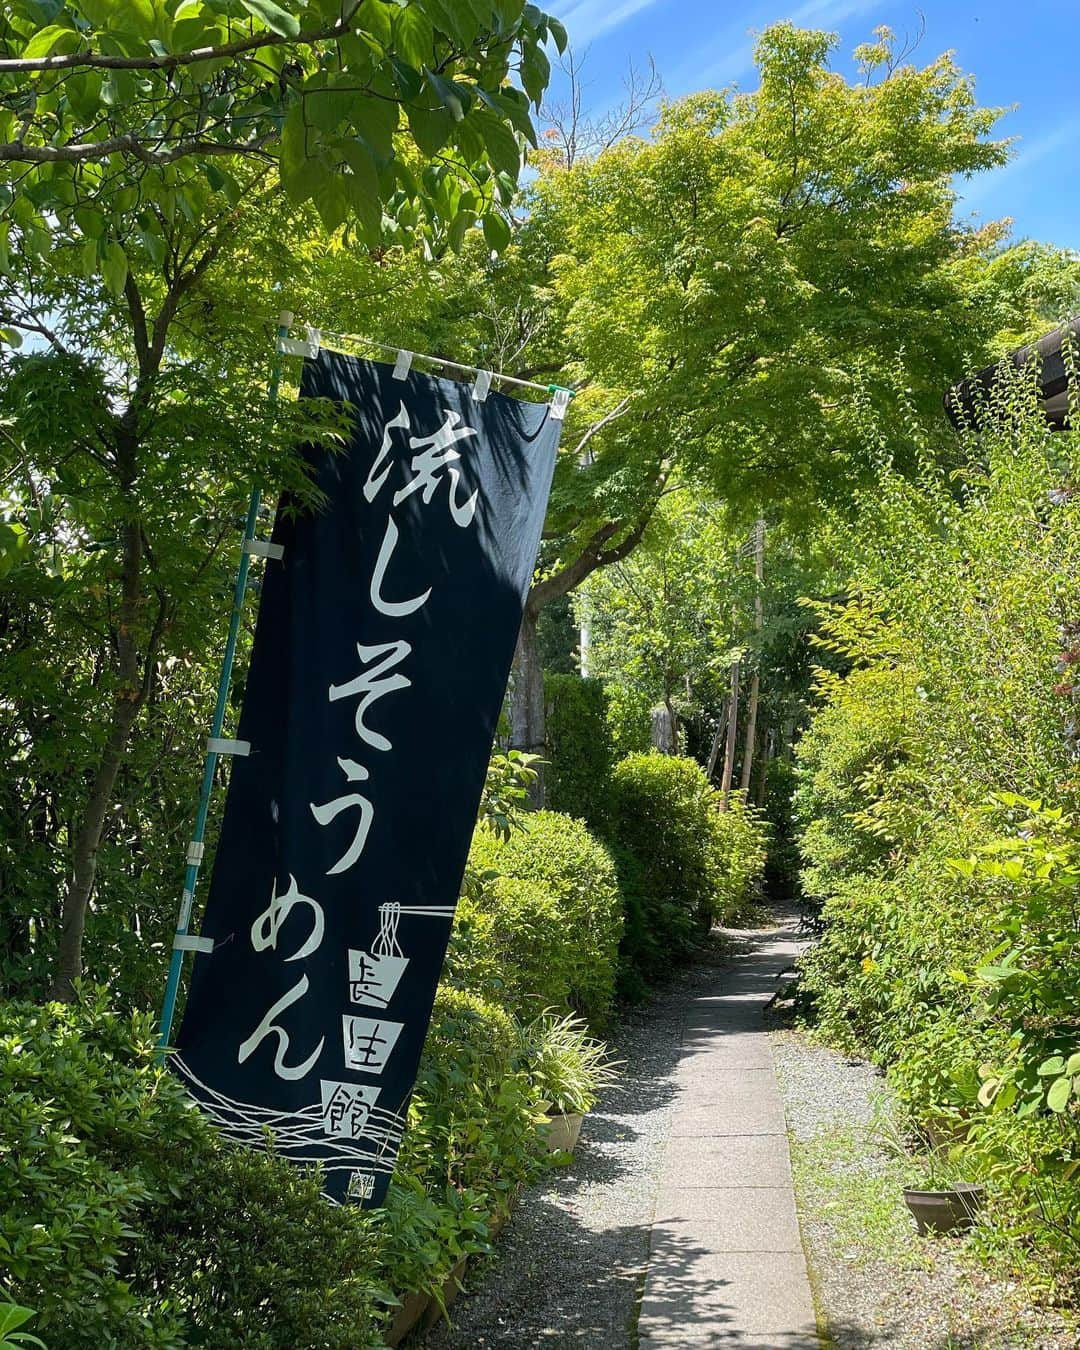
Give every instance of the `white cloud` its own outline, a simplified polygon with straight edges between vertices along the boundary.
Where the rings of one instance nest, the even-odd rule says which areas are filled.
[[[559,15],[567,29],[571,43],[577,50],[593,39],[617,27],[638,13],[656,4],[657,0],[614,0],[576,0],[567,10]]]

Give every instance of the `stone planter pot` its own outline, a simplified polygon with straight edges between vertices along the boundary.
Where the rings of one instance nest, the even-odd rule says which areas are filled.
[[[413,1292],[405,1295],[388,1329],[384,1334],[384,1339],[389,1346],[398,1346],[417,1324],[427,1311],[430,1303],[430,1294]]]
[[[444,1283],[442,1291],[444,1307],[448,1310],[456,1300],[461,1290],[461,1284],[467,1264],[467,1258],[462,1258],[454,1267]],[[423,1329],[427,1330],[435,1326],[444,1316],[443,1308],[436,1299],[431,1299],[423,1318]]]
[[[947,1190],[933,1191],[905,1188],[904,1198],[921,1234],[933,1233],[948,1234],[968,1229],[972,1226],[983,1203],[985,1189],[983,1185],[974,1183],[958,1183]]]
[[[578,1142],[585,1114],[575,1113],[551,1113],[541,1128],[545,1133],[548,1152],[553,1153],[562,1151],[572,1153]]]

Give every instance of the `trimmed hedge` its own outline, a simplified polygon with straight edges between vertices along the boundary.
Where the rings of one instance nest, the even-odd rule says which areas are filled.
[[[534,892],[517,894],[532,920],[529,932],[515,931],[513,913],[498,921],[506,944],[505,969],[542,970],[538,989],[523,991],[545,1000],[549,991],[566,989],[566,996],[557,1003],[577,1011],[595,1026],[602,1025],[609,1015],[614,996],[617,956],[624,923],[616,869],[610,853],[581,822],[551,811],[540,811],[522,818],[523,827],[502,838],[483,825],[475,832],[469,864],[479,873],[492,873],[544,886],[553,903],[554,911],[542,906]]]
[[[726,814],[719,810],[720,798],[696,760],[652,752],[632,754],[618,764],[612,774],[613,828],[628,919],[622,948],[623,984],[630,993],[640,981],[653,979],[670,966],[672,958],[685,955],[716,921],[727,921],[758,892],[765,865],[765,831],[756,814],[735,795]]]
[[[285,1347],[301,1344],[353,1347],[376,1343],[374,1323],[370,1222],[355,1211],[332,1211],[319,1197],[317,1180],[276,1159],[224,1147],[172,1074],[157,1065],[149,1017],[122,1018],[108,1009],[103,993],[82,1006],[0,1003],[0,1273],[21,1302],[40,1311],[34,1326],[52,1350],[110,1345],[170,1347],[183,1345]]]
[[[485,878],[476,895],[464,894],[458,904],[443,980],[454,987],[476,991],[515,1014],[526,1018],[546,1009],[571,1007],[573,963],[567,952],[568,930],[552,889],[543,882],[508,876]]]
[[[613,747],[608,722],[608,696],[606,688],[599,680],[564,674],[546,674],[545,679],[547,768],[545,772],[546,799],[549,808],[586,821],[592,828],[603,829],[610,806],[609,780],[613,762]]]

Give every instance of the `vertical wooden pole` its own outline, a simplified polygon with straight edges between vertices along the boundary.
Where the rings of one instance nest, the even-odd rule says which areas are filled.
[[[747,792],[750,786],[756,739],[757,720],[760,694],[760,641],[758,656],[751,682],[748,706],[740,787],[743,792]],[[754,548],[755,552],[755,586],[754,607],[755,631],[759,638],[763,628],[763,599],[762,592],[764,561],[765,527],[764,520],[759,518],[755,526]]]
[[[737,736],[741,661],[736,658],[731,669],[731,682],[729,700],[729,710],[724,763],[721,782],[721,796],[720,811],[728,811],[733,775]],[[733,632],[737,613],[733,605]]]

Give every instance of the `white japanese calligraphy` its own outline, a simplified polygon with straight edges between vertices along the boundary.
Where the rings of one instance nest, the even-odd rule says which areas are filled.
[[[311,934],[297,951],[285,959],[291,961],[304,958],[318,949],[324,937],[324,910],[317,901],[299,892],[295,877],[290,874],[289,890],[282,896],[277,896],[275,876],[269,907],[253,922],[251,930],[251,941],[254,949],[260,951],[270,948],[276,950],[279,930],[296,905],[310,905],[313,920]]]
[[[479,495],[478,490],[464,500],[460,500],[459,487],[462,473],[453,464],[462,457],[453,447],[457,442],[477,436],[476,429],[461,424],[461,414],[446,409],[442,426],[430,436],[409,436],[409,448],[418,452],[411,457],[410,466],[413,476],[393,496],[393,505],[399,505],[418,490],[425,504],[430,504],[440,484],[448,479],[448,504],[453,522],[464,529],[474,518]],[[373,501],[384,485],[392,469],[392,430],[411,431],[411,421],[405,405],[401,403],[398,414],[385,424],[381,443],[364,485],[364,495],[369,502]]]
[[[360,699],[355,716],[356,732],[364,742],[377,749],[388,752],[392,747],[390,740],[366,726],[364,716],[368,707],[379,698],[396,691],[411,687],[412,681],[400,672],[392,675],[387,673],[411,653],[411,645],[403,640],[369,647],[357,643],[357,651],[363,664],[378,662],[375,666],[343,685],[330,685],[328,698],[331,702],[359,695]]]
[[[383,599],[382,591],[387,569],[397,544],[399,532],[392,516],[388,516],[386,528],[370,584],[370,597],[373,605],[380,613],[392,617],[404,617],[421,608],[428,600],[432,592],[430,587],[421,595],[410,600],[396,602]]]
[[[442,480],[438,474],[445,468],[450,479],[449,494],[449,506],[452,519],[460,528],[470,524],[474,516],[479,494],[477,490],[465,502],[459,502],[456,496],[461,472],[450,465],[461,458],[460,453],[452,448],[456,442],[477,435],[473,428],[458,425],[461,419],[458,413],[447,411],[443,426],[430,437],[410,437],[410,448],[422,450],[410,460],[414,477],[394,495],[393,503],[396,507],[416,491],[421,491],[424,503],[429,505]]]
[[[321,805],[309,803],[312,813],[319,824],[326,827],[343,811],[350,808],[359,808],[361,815],[353,841],[344,855],[328,870],[327,875],[338,874],[354,866],[362,854],[374,815],[374,810],[369,799],[358,793],[350,793]],[[349,782],[361,782],[368,779],[369,773],[365,767],[352,760],[339,757],[337,761]]]
[[[382,442],[377,456],[372,465],[363,489],[364,495],[368,502],[373,501],[385,482],[392,467],[390,453],[392,442],[391,430],[395,428],[409,430],[411,426],[408,411],[402,401],[398,414],[385,424]]]
[[[244,1063],[268,1035],[275,1035],[278,1041],[273,1068],[277,1076],[286,1080],[301,1080],[314,1066],[323,1048],[325,1037],[321,1038],[314,1052],[301,1064],[294,1066],[285,1065],[285,1057],[290,1045],[290,1037],[283,1027],[276,1024],[274,1019],[294,1003],[303,998],[308,993],[309,981],[305,973],[292,989],[288,991],[272,1005],[252,1034],[239,1048],[238,1063]]]

